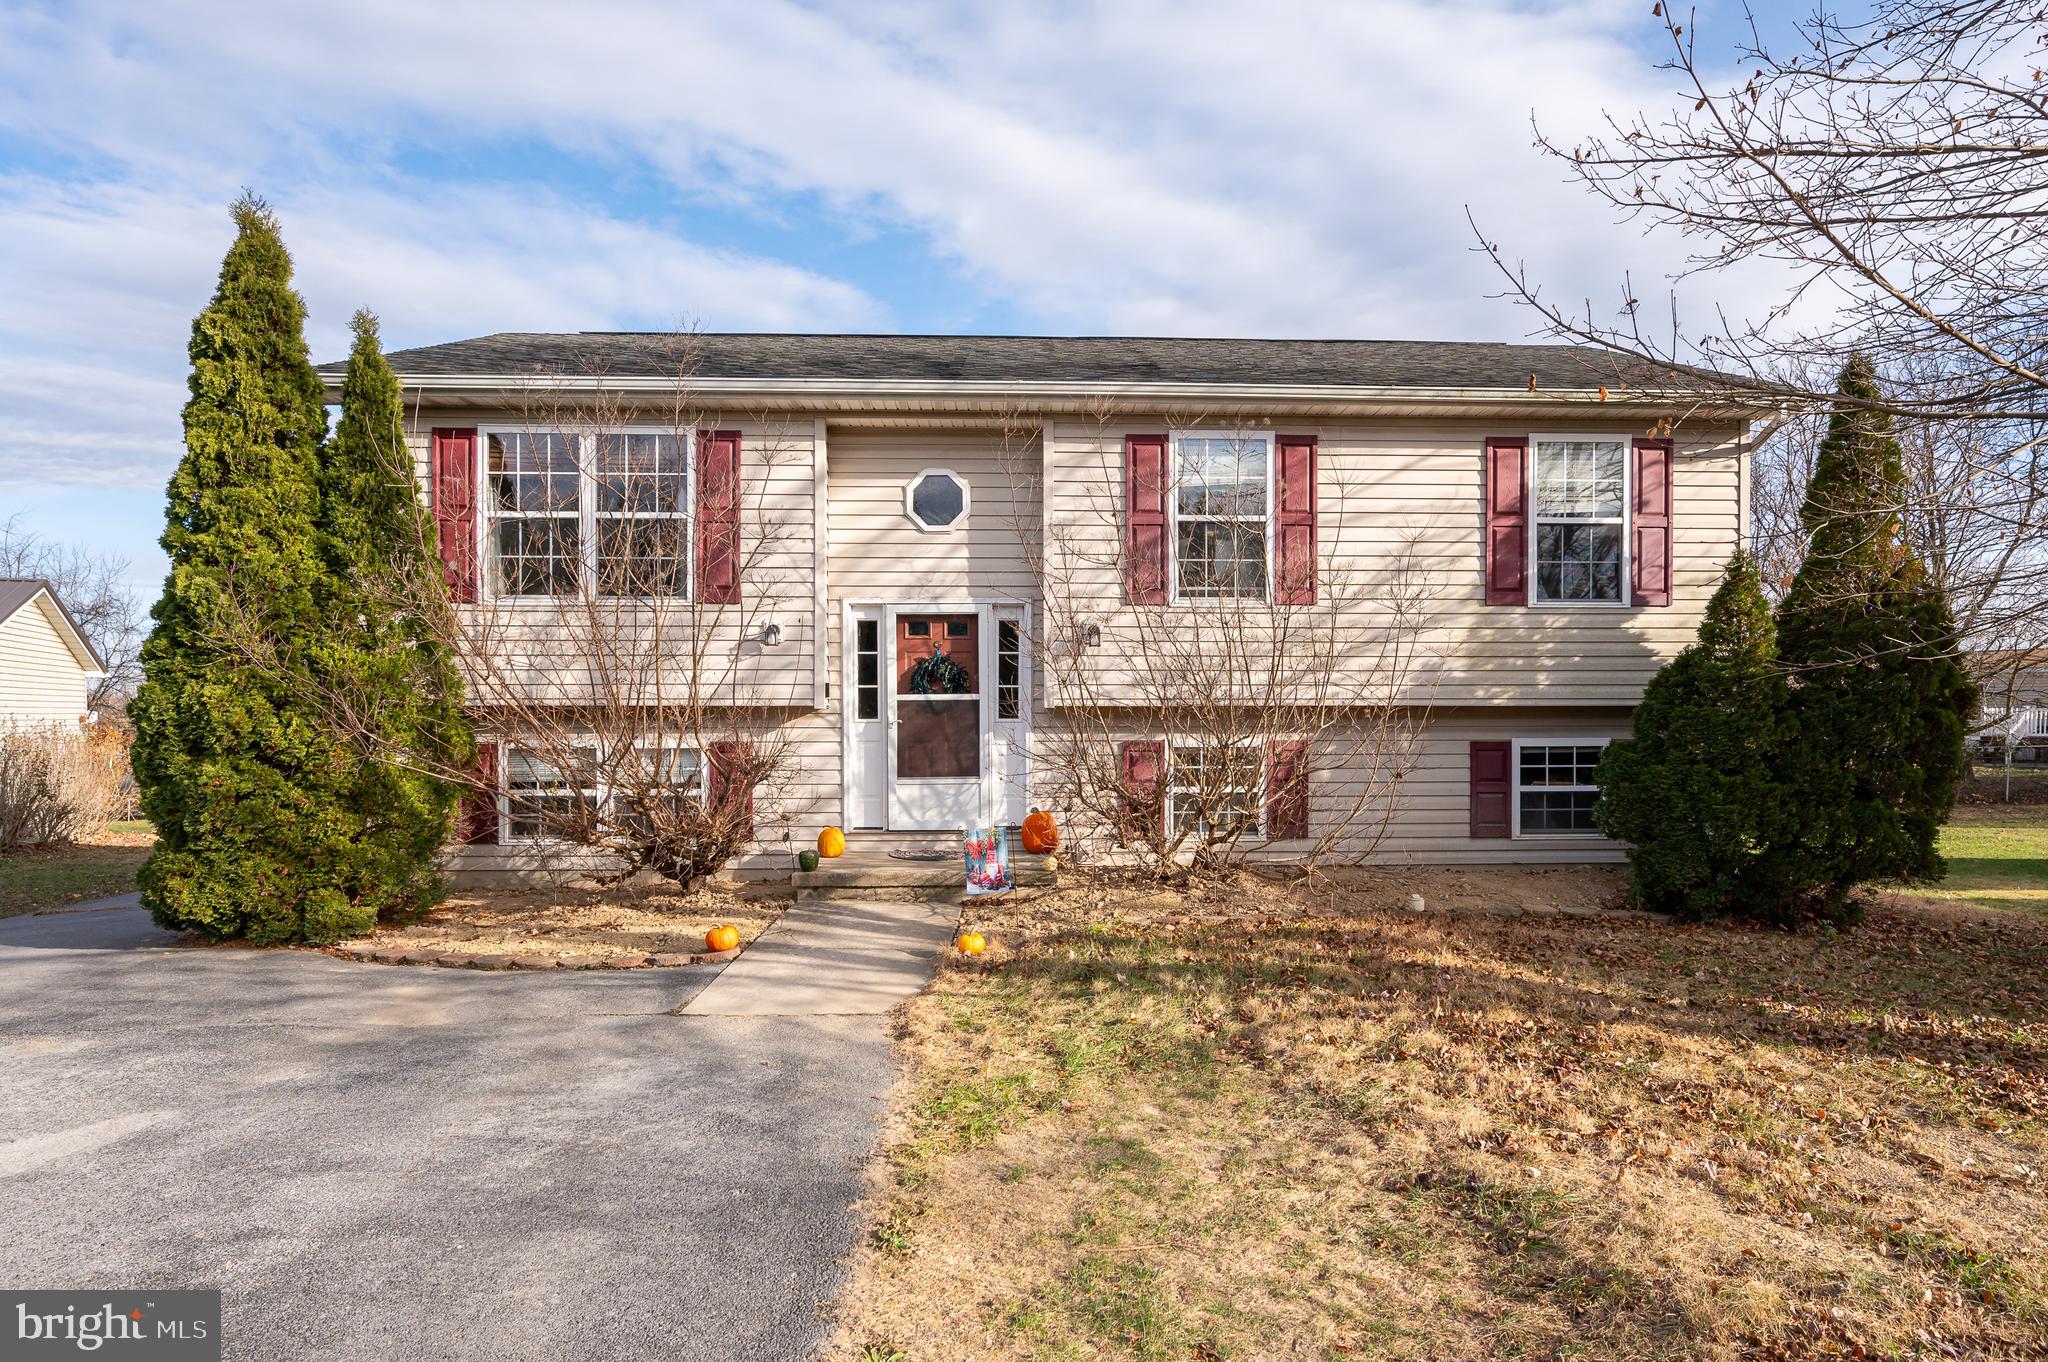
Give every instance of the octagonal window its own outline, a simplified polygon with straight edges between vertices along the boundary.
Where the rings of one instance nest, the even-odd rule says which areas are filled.
[[[964,523],[970,507],[970,493],[966,481],[948,469],[925,469],[907,484],[905,492],[906,514],[924,531],[938,533],[950,531]]]

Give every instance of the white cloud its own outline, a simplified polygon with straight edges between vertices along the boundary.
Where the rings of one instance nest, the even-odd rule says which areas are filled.
[[[1612,224],[1530,146],[1529,110],[1566,135],[1594,126],[1601,108],[1654,107],[1670,96],[1626,41],[1649,7],[1635,3],[1320,4],[1137,1],[1051,8],[874,4],[835,10],[770,0],[673,7],[647,0],[422,4],[367,0],[307,15],[277,3],[132,5],[102,2],[0,12],[0,122],[92,168],[85,189],[29,179],[0,183],[0,231],[13,244],[0,287],[25,305],[0,322],[0,342],[16,355],[48,336],[79,366],[164,378],[180,368],[186,321],[208,290],[225,236],[221,205],[246,180],[268,191],[284,212],[323,356],[339,353],[342,320],[360,302],[379,308],[390,340],[409,343],[492,330],[671,324],[686,314],[719,326],[806,329],[885,327],[894,320],[862,290],[795,265],[717,250],[516,179],[503,149],[531,139],[666,178],[673,201],[778,215],[818,203],[849,239],[878,228],[918,233],[973,286],[1049,330],[1512,339],[1532,323],[1505,303],[1464,222],[1464,207],[1566,297],[1618,298],[1620,265],[1636,261],[1638,286],[1678,263],[1679,247]],[[128,467],[143,433],[126,404],[107,414],[107,457],[45,443],[43,458],[91,479]],[[472,185],[422,185],[398,170],[406,146],[477,151]],[[1716,280],[1717,301],[1745,311],[1754,280]]]
[[[561,201],[543,189],[423,185],[386,189],[317,184],[281,200],[316,359],[340,358],[347,350],[347,318],[361,305],[381,312],[390,344],[411,344],[500,329],[574,329],[625,324],[662,328],[691,320],[684,306],[770,329],[834,329],[876,324],[879,310],[860,290],[794,266],[699,246],[686,239]],[[224,207],[235,191],[230,178],[158,191],[131,182],[68,186],[40,178],[0,179],[0,237],[11,244],[0,270],[0,293],[10,300],[0,319],[0,488],[54,484],[143,485],[161,482],[178,455],[184,359],[192,316],[210,295],[231,230]],[[461,214],[434,213],[428,205],[453,199],[465,208]]]

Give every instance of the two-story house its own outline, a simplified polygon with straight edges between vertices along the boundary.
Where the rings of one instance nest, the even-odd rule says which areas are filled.
[[[752,703],[769,707],[800,759],[782,811],[803,837],[823,825],[911,834],[1021,818],[1041,787],[1033,767],[1071,698],[1037,666],[1044,649],[1102,647],[1136,611],[1193,628],[1220,608],[1371,610],[1371,589],[1343,600],[1330,583],[1387,572],[1396,548],[1429,585],[1417,656],[1384,698],[1416,714],[1414,749],[1373,856],[1429,862],[1565,862],[1617,858],[1592,825],[1592,769],[1656,670],[1693,639],[1702,609],[1746,527],[1748,410],[1572,347],[1452,343],[1023,337],[583,333],[503,334],[397,352],[411,445],[459,602],[469,605],[573,595],[652,543],[611,523],[621,506],[603,471],[614,450],[666,490],[635,505],[674,524],[663,589],[734,618],[720,644]],[[534,832],[510,804],[471,822],[450,868],[459,874],[516,869]],[[1305,842],[1346,773],[1321,769],[1261,834],[1277,858]],[[1118,735],[1154,760],[1173,735],[1152,732],[1139,686]],[[493,738],[493,769],[508,786],[537,779],[510,734]],[[601,406],[608,435],[575,434],[561,413]],[[763,846],[744,865],[785,865],[780,846]],[[958,682],[937,691],[918,680],[934,665]],[[1055,581],[1065,625],[1046,618]],[[1147,657],[1121,652],[1116,665],[1143,670]]]

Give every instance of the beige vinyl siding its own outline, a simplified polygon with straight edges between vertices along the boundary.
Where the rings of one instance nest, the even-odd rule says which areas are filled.
[[[715,639],[706,652],[708,674],[729,681],[736,703],[809,708],[813,703],[814,602],[813,585],[815,423],[806,418],[754,419],[709,415],[697,423],[700,428],[742,432],[742,602],[732,606],[697,605],[682,612],[686,627],[712,629]],[[480,481],[478,525],[483,602],[469,609],[473,623],[490,611],[488,628],[513,640],[532,640],[541,656],[555,604],[538,598],[491,601],[488,481]],[[431,500],[431,431],[436,427],[525,430],[545,428],[528,416],[504,409],[453,414],[416,413],[407,438],[425,499]],[[672,420],[666,412],[635,413],[627,408],[607,419],[607,430],[633,426],[665,428]],[[549,681],[570,696],[580,681],[573,667],[564,664],[548,673]],[[758,642],[763,625],[780,624],[784,642],[771,649]],[[670,651],[687,651],[678,640],[669,645]]]
[[[1500,607],[1484,603],[1483,446],[1488,435],[1527,434],[1494,422],[1386,422],[1347,424],[1245,419],[1238,427],[1318,436],[1318,537],[1326,605],[1339,598],[1364,612],[1386,590],[1377,584],[1405,567],[1429,583],[1428,628],[1421,641],[1424,659],[1399,699],[1441,706],[1484,703],[1558,705],[1633,704],[1654,672],[1693,639],[1703,610],[1740,533],[1740,452],[1735,429],[1679,430],[1673,468],[1673,604],[1668,607]],[[1048,576],[1078,600],[1103,602],[1104,666],[1115,657],[1123,588],[1112,560],[1120,527],[1124,436],[1170,430],[1168,418],[1117,417],[1110,423],[1060,421],[1050,428],[1048,537],[1097,545]],[[1641,428],[1585,420],[1546,422],[1537,433],[1638,435]],[[1333,573],[1352,583],[1331,592]],[[1200,606],[1146,607],[1193,613]]]
[[[853,425],[773,413],[701,421],[703,427],[742,430],[748,535],[773,537],[772,553],[745,581],[746,607],[720,623],[757,699],[773,696],[793,743],[791,776],[756,808],[761,839],[737,864],[740,874],[778,874],[823,824],[842,821],[842,608],[852,601],[981,600],[1002,604],[1035,602],[1038,582],[1025,546],[1089,535],[1100,549],[1064,583],[1101,611],[1104,665],[1115,659],[1123,586],[1113,563],[1121,528],[1123,435],[1172,429],[1167,417],[1054,418],[1046,441],[924,419],[859,416]],[[1471,740],[1620,735],[1648,677],[1693,639],[1702,609],[1741,533],[1739,431],[1680,428],[1674,467],[1674,605],[1663,608],[1490,607],[1484,604],[1483,444],[1488,435],[1532,433],[1499,421],[1245,418],[1234,425],[1319,438],[1319,539],[1323,572],[1373,577],[1409,560],[1430,585],[1425,663],[1398,698],[1428,713],[1378,861],[1552,863],[1619,858],[1620,849],[1597,838],[1475,841],[1469,837],[1468,744]],[[968,524],[948,534],[924,533],[904,514],[904,485],[928,467],[951,468],[973,489]],[[533,854],[517,848],[458,848],[450,868],[466,880],[537,873]],[[418,412],[411,443],[425,482],[431,426],[522,426],[510,411]],[[1533,433],[1644,434],[1640,424],[1544,419]],[[1041,617],[1031,622],[1035,725],[1057,722],[1043,689]],[[1312,781],[1311,818],[1344,804],[1342,772]],[[769,618],[781,625],[786,643],[770,651],[749,640]],[[821,646],[829,697],[821,696],[817,668]],[[1040,480],[1052,490],[1040,527]]]
[[[1349,769],[1326,769],[1327,755],[1309,757],[1309,839],[1276,842],[1254,849],[1253,859],[1284,863],[1307,852],[1334,827],[1349,825],[1325,854],[1331,863],[1422,864],[1568,864],[1617,861],[1624,857],[1622,845],[1595,835],[1550,835],[1476,839],[1470,836],[1470,744],[1475,741],[1517,741],[1564,744],[1602,744],[1629,735],[1629,711],[1609,708],[1485,707],[1408,714],[1405,743],[1388,747],[1383,766],[1370,770],[1356,739],[1337,737],[1327,743],[1355,758]],[[1106,837],[1068,820],[1068,838],[1113,861],[1117,854]],[[1132,712],[1118,729],[1120,740],[1156,740],[1167,736]],[[1368,783],[1381,788],[1405,760],[1408,773],[1395,788],[1391,802],[1367,805]],[[1033,799],[1049,808],[1060,806],[1046,772],[1040,771]],[[1048,729],[1062,721],[1054,713],[1040,720]]]
[[[1036,577],[1024,550],[1022,533],[1032,532],[1037,515],[1040,456],[1036,434],[1009,438],[990,430],[872,429],[833,427],[828,434],[828,611],[835,635],[842,601],[978,600],[1004,604],[1036,600]],[[960,476],[971,488],[971,506],[966,525],[945,533],[924,532],[905,514],[905,485],[926,468],[946,468]],[[837,641],[835,637],[831,676],[839,676]]]
[[[0,726],[26,726],[48,724],[78,724],[88,712],[89,679],[69,645],[48,596],[39,596],[14,612],[0,627]]]

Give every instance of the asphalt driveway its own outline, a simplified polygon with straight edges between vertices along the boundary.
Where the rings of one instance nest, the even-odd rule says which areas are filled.
[[[133,907],[0,919],[0,1284],[10,1288],[222,1288],[227,1357],[255,1359],[774,1359],[810,1357],[818,1343],[892,1071],[882,1018],[675,1015],[711,977],[703,969],[534,975],[395,968],[296,953],[174,947]]]

